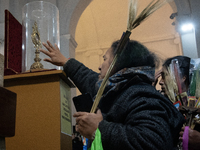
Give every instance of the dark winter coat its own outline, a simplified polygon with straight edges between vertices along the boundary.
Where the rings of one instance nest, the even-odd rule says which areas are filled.
[[[104,150],[170,150],[175,149],[178,139],[180,130],[185,120],[181,114],[173,105],[170,100],[161,95],[151,84],[138,75],[132,82],[128,84],[119,91],[115,92],[111,92],[101,99],[99,106],[103,114],[103,121],[100,122],[98,127],[101,133],[102,139],[102,143]],[[83,64],[79,62],[74,59],[70,59],[64,66],[64,70],[66,74],[74,83],[80,91],[82,93],[90,93],[92,97],[96,95],[95,84],[98,79],[98,74],[84,66]]]

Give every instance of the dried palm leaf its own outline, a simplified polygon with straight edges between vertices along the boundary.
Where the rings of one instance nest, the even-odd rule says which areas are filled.
[[[117,60],[121,53],[125,48],[128,42],[132,30],[138,26],[148,17],[154,12],[169,1],[170,0],[152,0],[148,6],[136,17],[137,15],[137,0],[130,0],[129,5],[129,16],[127,25],[127,29],[126,31],[122,36],[118,45],[116,52],[116,54],[104,78],[98,91],[95,99],[91,110],[90,112],[93,113],[95,112],[100,100],[109,78],[113,68],[114,67]]]
[[[142,12],[136,17],[137,10],[136,8],[133,12],[134,7],[132,6],[130,6],[129,11],[129,18],[128,23],[129,21],[128,25],[130,26],[128,26],[127,30],[130,31],[137,27],[139,25],[145,20],[153,13],[164,5],[171,0],[152,0]],[[130,5],[137,4],[137,2],[133,1],[135,2],[130,2]],[[131,18],[130,15],[133,15],[134,17],[135,18],[131,17],[134,19],[129,19]],[[129,25],[130,23],[132,25]],[[133,14],[134,12],[134,16]]]
[[[200,97],[200,64],[198,64],[196,74],[196,88],[195,95],[196,97]]]
[[[169,66],[167,69],[167,73],[165,73],[165,81],[166,89],[166,93],[168,96],[168,97],[173,103],[176,102],[175,95],[175,93],[177,86],[174,80],[171,68]],[[167,74],[169,75],[166,75]]]
[[[123,34],[121,39],[119,43],[122,43],[117,46],[118,51],[115,56],[105,76],[98,91],[94,102],[90,112],[93,113],[96,111],[98,105],[104,90],[106,86],[112,70],[119,56],[123,50],[126,46],[128,40],[131,33],[132,32],[125,32],[127,33]]]
[[[127,26],[127,30],[130,31],[132,30],[132,26],[137,14],[137,0],[130,0],[129,3],[129,14]]]

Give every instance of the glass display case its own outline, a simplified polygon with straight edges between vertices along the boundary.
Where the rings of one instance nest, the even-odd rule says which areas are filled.
[[[29,70],[33,69],[60,69],[53,64],[46,62],[42,60],[49,57],[44,54],[39,52],[39,48],[45,49],[45,48],[42,44],[42,42],[46,42],[48,40],[53,44],[57,44],[60,49],[60,43],[59,22],[59,11],[57,7],[53,4],[48,2],[40,1],[37,1],[28,3],[23,7],[22,12],[22,65],[22,72],[30,71]]]

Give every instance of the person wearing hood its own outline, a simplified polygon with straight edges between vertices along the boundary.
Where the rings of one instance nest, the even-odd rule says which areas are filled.
[[[142,44],[131,39],[118,59],[107,84],[102,96],[96,113],[81,112],[77,112],[73,115],[76,119],[77,126],[76,128],[79,133],[92,141],[95,137],[95,132],[98,128],[101,133],[101,138],[103,149],[108,150],[114,149],[115,150],[164,150],[175,149],[179,137],[179,133],[184,122],[184,119],[182,115],[173,105],[171,101],[158,92],[152,85],[154,78],[156,62],[155,56]],[[63,56],[55,43],[54,47],[48,40],[47,43],[43,43],[47,50],[39,50],[50,57],[43,60],[59,66],[63,66],[64,71],[68,77],[72,80],[81,93],[89,93],[91,97],[95,98],[97,92],[116,53],[116,49],[120,41],[115,41],[107,51],[103,57],[104,61],[99,67],[100,73],[95,72],[88,68],[83,64],[73,58],[68,59]]]
[[[182,74],[182,79],[180,80],[181,82],[182,92],[187,92],[190,84],[189,78],[189,74],[190,64],[191,58],[190,58],[186,56],[173,56],[175,57],[168,58],[163,64],[163,65],[162,69],[157,72],[155,76],[156,76],[155,79],[157,83],[159,77],[161,77],[161,79],[159,83],[161,87],[161,91],[160,91],[164,96],[168,97],[166,85],[167,83],[165,79],[169,74],[167,70],[172,61],[176,59],[178,62],[181,74]],[[181,128],[181,132],[179,133],[180,137],[180,141],[183,141],[183,135],[186,128],[188,129],[188,145],[187,145],[189,150],[199,150],[200,148],[200,132],[196,130],[190,129],[192,128],[183,127]]]

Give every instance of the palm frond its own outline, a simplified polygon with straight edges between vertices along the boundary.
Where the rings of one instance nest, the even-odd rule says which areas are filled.
[[[178,91],[176,82],[175,81],[174,74],[173,76],[171,65],[167,68],[167,71],[168,75],[165,75],[165,80],[166,90],[166,94],[167,94],[169,99],[174,103],[176,102],[175,96],[176,98],[175,94],[175,92],[177,96],[177,91]]]
[[[171,0],[152,0],[146,7],[135,19],[132,24],[131,28],[129,29],[130,31],[137,27],[139,25],[145,20],[152,14],[157,10],[167,3],[168,2]]]
[[[95,112],[100,100],[105,88],[112,71],[113,67],[114,67],[117,60],[121,53],[125,48],[128,42],[129,38],[131,34],[131,31],[141,24],[143,21],[162,6],[169,0],[152,0],[142,12],[137,16],[137,0],[130,0],[129,5],[129,14],[127,26],[127,30],[126,31],[121,38],[116,51],[116,54],[103,80],[95,98],[94,103],[90,112],[93,113]]]
[[[131,31],[132,25],[136,17],[137,13],[137,2],[139,1],[135,0],[130,0],[129,3],[129,14],[127,26],[127,30],[130,31]]]
[[[124,48],[125,48],[128,41],[129,37],[131,33],[132,32],[127,31],[127,32],[123,34],[119,43],[120,43],[117,48],[117,52],[107,72],[104,78],[98,91],[92,107],[90,112],[93,113],[96,111],[98,105],[102,95],[106,86],[112,70],[117,60]]]

